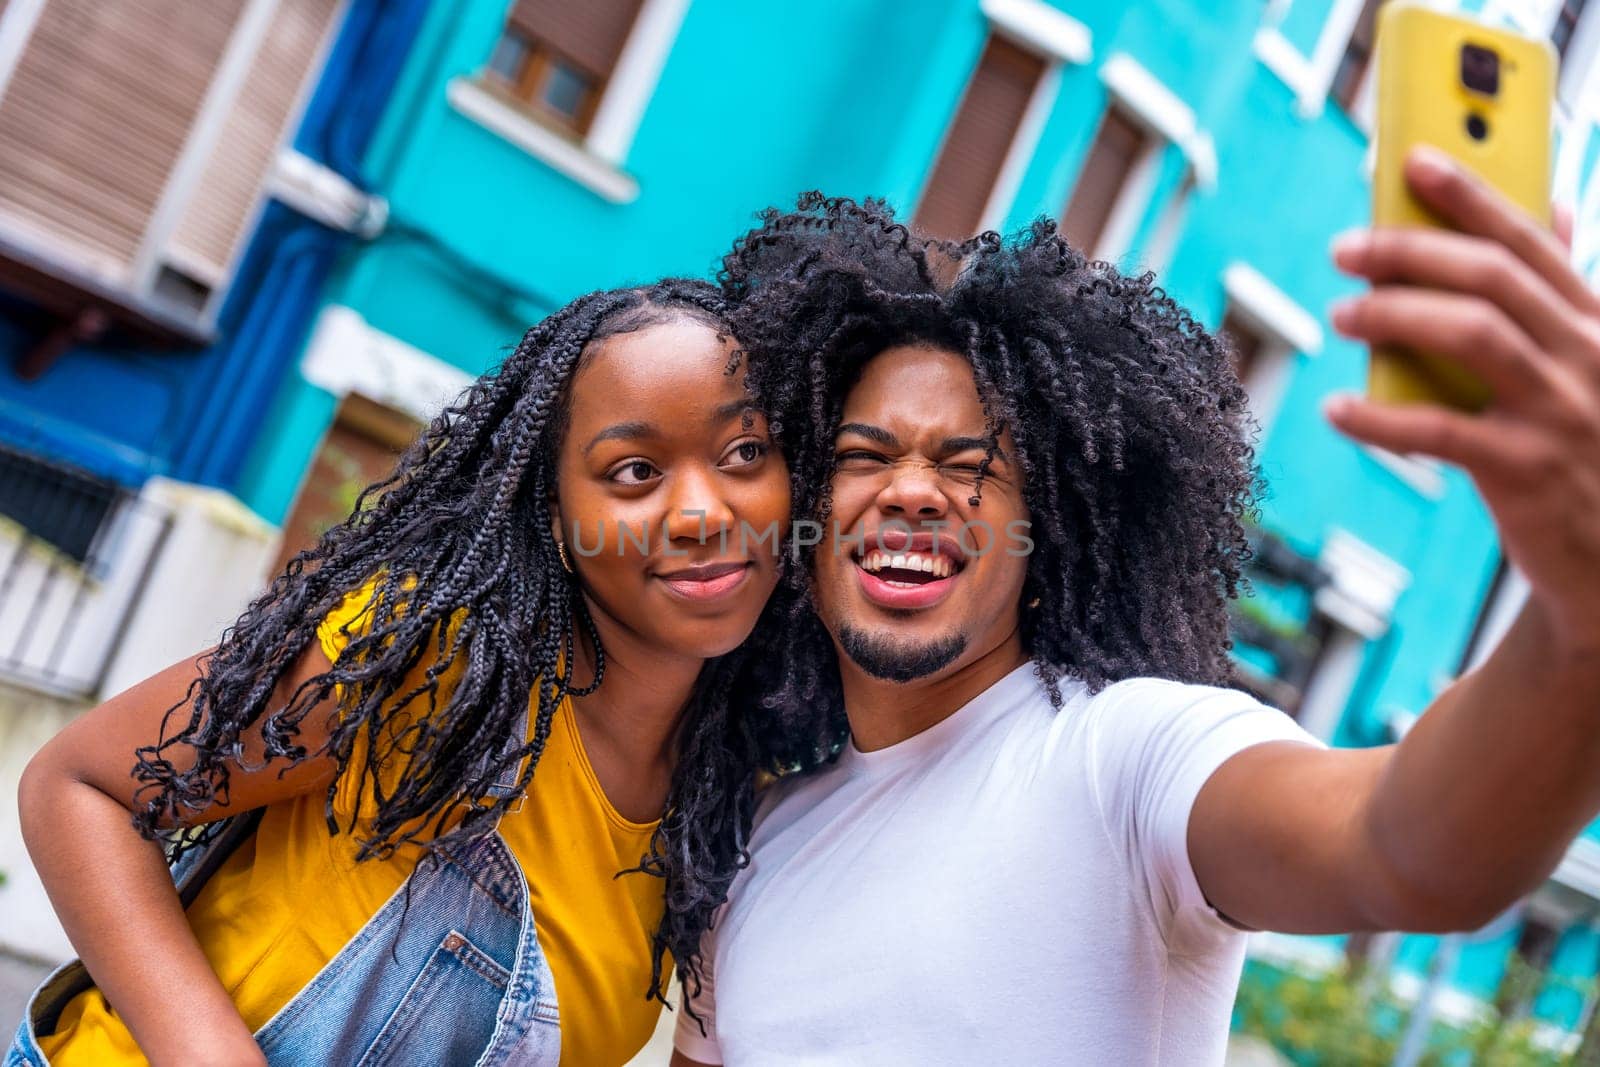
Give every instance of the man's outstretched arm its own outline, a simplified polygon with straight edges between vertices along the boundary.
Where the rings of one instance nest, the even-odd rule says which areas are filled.
[[[1433,455],[1468,470],[1494,516],[1505,552],[1530,581],[1530,601],[1490,659],[1439,696],[1400,745],[1363,751],[1325,751],[1277,743],[1246,750],[1225,763],[1199,793],[1188,828],[1190,856],[1207,900],[1237,923],[1258,928],[1307,933],[1367,929],[1451,930],[1479,925],[1547,878],[1572,839],[1600,808],[1600,302],[1568,264],[1564,244],[1442,156],[1412,156],[1407,173],[1419,197],[1463,233],[1404,230],[1375,231],[1342,241],[1335,254],[1341,268],[1372,281],[1373,291],[1335,311],[1335,327],[1351,337],[1445,354],[1490,382],[1496,397],[1490,409],[1474,416],[1432,407],[1394,407],[1351,399],[1329,407],[1331,421],[1348,435],[1395,452]]]

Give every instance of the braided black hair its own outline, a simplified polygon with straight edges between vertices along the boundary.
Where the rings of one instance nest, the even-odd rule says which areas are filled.
[[[1012,433],[1034,540],[1021,599],[1023,644],[1057,701],[1063,670],[1094,688],[1142,674],[1210,685],[1232,680],[1225,601],[1236,595],[1248,550],[1242,522],[1251,514],[1257,489],[1244,393],[1230,367],[1228,350],[1154,284],[1153,274],[1127,275],[1074,249],[1043,219],[1009,240],[989,231],[963,243],[924,238],[897,221],[887,204],[804,194],[792,212],[769,209],[724,259],[720,280],[735,305],[730,321],[751,356],[752,383],[782,415],[816,429],[791,445],[791,463],[808,495],[795,497],[796,517],[826,522],[833,443],[845,396],[868,361],[892,345],[926,343],[961,354],[972,366],[993,449],[1003,429]],[[795,663],[832,656],[831,642],[812,612],[799,603],[791,620]]]
[[[588,691],[574,680],[574,627],[584,626],[595,648],[598,684],[605,657],[576,580],[562,567],[546,509],[556,484],[555,462],[566,423],[567,388],[595,341],[687,315],[727,334],[726,302],[715,286],[694,280],[667,280],[653,286],[589,293],[532,327],[510,355],[438,416],[386,477],[363,491],[351,516],[296,556],[226,632],[179,704],[168,711],[159,743],[139,749],[135,777],[143,784],[135,825],[148,837],[166,839],[173,859],[214,837],[218,823],[177,834],[185,816],[228,801],[229,763],[239,761],[252,731],[264,744],[264,760],[289,767],[313,754],[298,740],[304,716],[340,689],[340,711],[318,753],[338,761],[325,803],[330,832],[355,832],[355,817],[342,826],[334,805],[336,791],[352,784],[375,802],[358,857],[387,857],[411,841],[434,850],[491,826],[513,799],[491,787],[524,760],[517,793],[528,786],[563,697]],[[664,819],[638,869],[665,879],[666,911],[654,938],[653,998],[661,999],[666,952],[697,982],[700,937],[744,857],[757,770],[809,766],[826,754],[820,731],[744,699],[786,652],[776,628],[792,610],[792,583],[768,606],[749,645],[706,665],[687,707]],[[271,706],[273,690],[326,617],[353,591],[375,579],[373,598],[332,669],[301,683],[284,706]],[[423,681],[408,687],[407,678],[421,664]],[[401,755],[398,776],[380,772]],[[531,711],[531,737],[517,730]],[[440,686],[454,667],[458,682]]]

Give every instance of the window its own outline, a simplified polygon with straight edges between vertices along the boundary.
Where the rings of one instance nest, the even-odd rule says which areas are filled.
[[[1268,5],[1253,45],[1257,58],[1289,86],[1296,96],[1296,112],[1305,119],[1318,116],[1329,98],[1341,105],[1363,129],[1370,125],[1366,113],[1370,102],[1371,64],[1375,42],[1376,14],[1382,0],[1322,0],[1321,5],[1310,0],[1275,0]]]
[[[1550,32],[1550,37],[1559,54],[1561,62],[1558,87],[1558,98],[1568,112],[1574,112],[1586,86],[1594,81],[1595,68],[1600,59],[1600,5],[1582,0],[1563,0],[1557,8]]]
[[[1107,108],[1062,216],[1062,232],[1072,244],[1091,256],[1096,254],[1119,199],[1136,168],[1152,151],[1153,139],[1143,126],[1132,120],[1117,106]]]
[[[940,238],[963,239],[978,231],[983,222],[986,207],[1039,80],[1045,72],[1045,59],[998,36],[991,34],[950,128],[915,214],[914,225],[923,232]]]
[[[82,471],[53,463],[0,445],[0,515],[12,521],[35,538],[53,546],[78,563],[87,561],[104,527],[126,494],[118,485]]]
[[[122,323],[157,330],[164,324],[202,324],[213,315],[261,201],[262,186],[333,24],[341,0],[224,0],[198,5],[181,0],[112,5],[88,0],[45,0],[0,11],[0,37],[22,42],[0,65],[0,239],[26,253],[0,257],[0,282],[59,312],[83,303],[82,294],[93,293]]]
[[[612,75],[641,8],[642,0],[588,0],[581,4],[552,0],[518,0],[509,14],[505,28],[486,69],[486,76],[497,88],[549,124],[580,138],[590,130],[604,88]]]
[[[1219,331],[1231,344],[1236,375],[1248,394],[1251,412],[1260,424],[1267,425],[1280,404],[1294,370],[1296,352],[1314,355],[1321,350],[1323,335],[1318,320],[1264,275],[1244,262],[1233,262],[1223,271],[1222,281],[1227,303]]]
[[[1109,99],[1062,209],[1062,230],[1067,239],[1093,258],[1116,261],[1126,257],[1148,218],[1151,223],[1139,251],[1143,266],[1159,270],[1174,251],[1190,194],[1215,186],[1216,155],[1209,135],[1199,128],[1193,109],[1128,54],[1111,55],[1099,71]],[[1164,164],[1175,147],[1187,165],[1178,174]]]
[[[1246,382],[1258,368],[1268,344],[1260,333],[1244,321],[1236,309],[1230,306],[1218,331],[1229,344],[1231,365],[1236,377],[1242,382]]]
[[[408,413],[353,391],[340,400],[333,422],[316,453],[284,526],[279,556],[271,573],[280,573],[297,551],[313,547],[327,530],[343,522],[350,515],[362,490],[392,472],[400,454],[422,433],[423,424]]]
[[[1368,0],[1364,4],[1335,71],[1330,89],[1331,95],[1346,112],[1354,114],[1358,109],[1358,102],[1366,89],[1375,46],[1377,12],[1380,5],[1378,0]]]
[[[1555,19],[1551,29],[1550,37],[1561,59],[1565,61],[1579,25],[1582,14],[1587,5],[1586,0],[1563,0],[1556,12]]]

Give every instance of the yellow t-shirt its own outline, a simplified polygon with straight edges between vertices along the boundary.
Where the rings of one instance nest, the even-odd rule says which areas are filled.
[[[628,821],[608,801],[588,760],[570,702],[563,702],[555,713],[553,726],[523,808],[503,818],[499,830],[526,874],[538,937],[551,969],[559,1002],[562,1064],[622,1065],[647,1042],[658,1018],[659,1002],[645,999],[651,976],[651,939],[664,911],[663,883],[652,875],[616,873],[638,864],[656,826]],[[341,949],[404,882],[420,851],[405,848],[386,860],[354,861],[358,842],[349,832],[330,836],[324,816],[324,794],[319,790],[266,807],[259,829],[212,877],[186,913],[211,965],[250,1028],[257,1031]],[[52,1033],[39,1039],[40,1049],[56,1067],[147,1064],[121,1020],[96,987],[70,1001]],[[348,639],[339,630],[363,614],[371,588],[353,594],[321,624],[317,633],[328,658],[335,661]],[[355,790],[342,785],[335,808],[356,804]]]

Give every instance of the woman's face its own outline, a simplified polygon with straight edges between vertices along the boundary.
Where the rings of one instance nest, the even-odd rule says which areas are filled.
[[[596,615],[626,629],[649,647],[706,659],[732,651],[750,634],[777,581],[780,533],[786,533],[791,506],[787,464],[771,443],[766,420],[744,390],[743,373],[727,374],[733,342],[697,320],[679,317],[597,342],[571,384],[569,420],[557,460],[558,490],[553,519]]]

